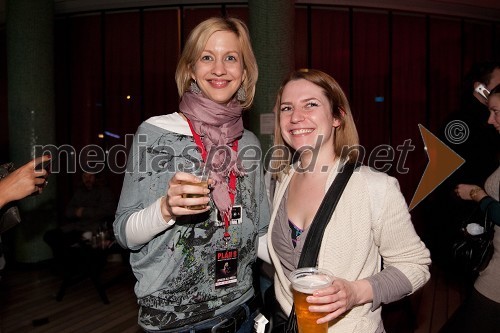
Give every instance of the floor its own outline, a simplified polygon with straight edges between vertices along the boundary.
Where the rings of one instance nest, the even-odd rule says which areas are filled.
[[[84,279],[68,287],[64,296],[60,302],[56,301],[56,295],[61,284],[61,277],[54,273],[49,266],[37,268],[23,269],[11,269],[4,273],[0,282],[0,333],[37,332],[56,332],[67,333],[72,332],[91,333],[105,332],[128,333],[142,332],[137,325],[137,305],[133,291],[134,277],[121,262],[107,263],[102,279],[110,304],[104,304],[90,279]]]
[[[133,292],[134,278],[127,266],[119,262],[108,262],[102,278],[110,304],[103,304],[95,288],[89,279],[83,280],[69,287],[63,299],[59,303],[55,298],[62,279],[48,265],[32,268],[8,268],[3,272],[0,284],[0,333],[37,332],[58,332],[62,333],[77,332],[88,333],[109,332],[132,333],[141,332],[137,324],[137,303]],[[436,333],[441,326],[462,301],[464,293],[461,283],[452,281],[438,266],[431,266],[432,278],[423,288],[413,295],[393,304],[384,307],[384,322],[388,333]]]

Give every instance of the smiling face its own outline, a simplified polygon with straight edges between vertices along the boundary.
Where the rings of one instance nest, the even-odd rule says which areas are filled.
[[[496,93],[489,96],[488,101],[488,107],[490,114],[488,120],[488,124],[490,124],[494,126],[496,130],[500,133],[500,93]]]
[[[239,41],[235,33],[227,31],[217,31],[211,35],[206,44],[204,49],[195,64],[193,70],[192,76],[205,96],[219,104],[226,104],[231,100],[241,85],[245,77],[244,66]]]
[[[284,87],[278,112],[280,112],[280,127],[283,139],[287,144],[295,150],[311,147],[320,148],[326,148],[324,151],[333,153],[334,127],[340,126],[340,120],[333,117],[330,103],[324,93],[323,89],[315,84],[304,79],[299,79],[288,82]],[[322,139],[318,144],[318,138]]]

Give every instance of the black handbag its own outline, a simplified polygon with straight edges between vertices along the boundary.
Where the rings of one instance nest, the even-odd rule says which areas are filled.
[[[307,251],[302,251],[297,268],[308,267],[313,267],[317,265],[317,260],[322,240],[326,227],[345,188],[353,172],[361,164],[357,163],[348,163],[344,165],[327,192],[310,226],[304,245],[303,249],[307,249]],[[286,323],[284,323],[283,328],[273,328],[273,332],[298,333],[297,319],[294,305]]]
[[[493,247],[494,225],[486,213],[484,213],[478,208],[461,223],[461,227],[455,240],[452,246],[452,254],[455,266],[460,270],[474,277],[487,266],[493,254]],[[479,234],[474,234],[473,230],[481,231],[481,227],[483,232]]]

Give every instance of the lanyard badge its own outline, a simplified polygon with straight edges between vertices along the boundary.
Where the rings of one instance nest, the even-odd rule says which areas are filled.
[[[234,212],[239,210],[239,219],[241,222],[241,206],[233,207],[235,199],[236,183],[236,176],[234,172],[230,172],[229,179],[229,194],[231,202],[231,208],[226,212],[220,214],[224,225],[223,241],[225,245],[225,249],[220,251],[216,251],[215,266],[215,288],[228,286],[237,283],[238,249],[229,249],[229,244],[231,237],[229,230],[229,227],[233,219]],[[200,150],[202,158],[205,162],[208,154],[199,135],[194,130],[191,121],[187,119],[190,128],[195,142]],[[232,148],[236,153],[238,149],[238,141],[235,141],[232,146]]]
[[[215,287],[217,288],[224,287],[236,284],[237,282],[238,256],[238,249],[233,249],[231,250],[227,249],[220,251],[216,251],[215,279]]]

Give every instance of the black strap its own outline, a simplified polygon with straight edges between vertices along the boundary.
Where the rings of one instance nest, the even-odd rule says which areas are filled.
[[[305,241],[303,247],[297,268],[308,267],[315,267],[316,265],[322,239],[327,225],[331,218],[338,202],[353,172],[361,163],[347,163],[342,168],[337,175],[322,201],[311,224]],[[295,307],[293,304],[291,312],[285,327],[285,333],[297,333],[297,325],[295,311]]]
[[[360,165],[357,163],[347,163],[342,168],[327,192],[312,222],[302,249],[307,249],[307,251],[302,251],[297,268],[308,267],[312,267],[316,266],[321,243],[326,227],[332,216],[338,202],[355,168]]]

